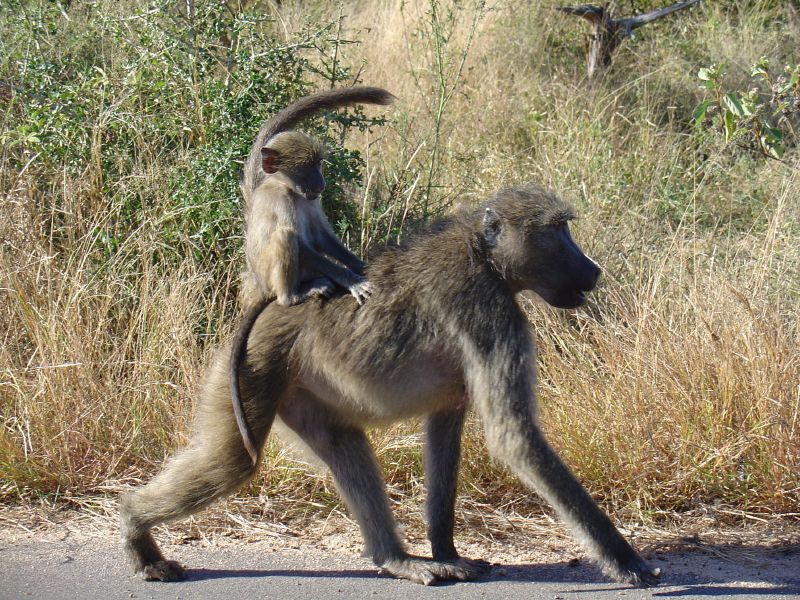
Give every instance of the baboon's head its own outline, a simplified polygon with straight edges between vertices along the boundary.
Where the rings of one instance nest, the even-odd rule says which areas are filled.
[[[262,170],[269,175],[282,174],[287,182],[294,188],[296,192],[309,198],[316,198],[325,189],[325,181],[322,174],[321,165],[327,154],[323,145],[317,140],[303,133],[295,131],[288,131],[279,133],[270,139],[261,150]]]
[[[585,294],[594,288],[601,272],[597,264],[585,255],[571,237],[567,223],[575,217],[572,208],[552,193],[537,186],[527,186],[502,190],[492,197],[487,204],[482,219],[482,227],[489,260],[515,291],[532,290],[553,306],[561,308],[574,308],[585,303]]]

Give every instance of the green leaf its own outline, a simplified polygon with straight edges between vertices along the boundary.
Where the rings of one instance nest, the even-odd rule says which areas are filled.
[[[736,130],[736,123],[735,116],[730,110],[726,110],[724,115],[725,137],[725,142],[730,142]]]
[[[768,154],[776,158],[782,158],[785,152],[785,149],[780,139],[772,138],[770,134],[761,135],[760,141],[762,146]]]
[[[714,87],[714,84],[718,84],[721,79],[726,73],[727,69],[725,64],[718,65],[712,65],[708,67],[701,68],[697,73],[698,78],[706,82],[705,86],[710,89]]]
[[[695,126],[699,127],[701,125],[705,118],[710,102],[709,100],[703,100],[694,110],[692,116],[692,120]]]
[[[726,94],[723,98],[723,102],[728,109],[735,115],[740,118],[742,117],[749,116],[750,112],[743,106],[739,93],[734,91]]]
[[[753,67],[751,73],[751,77],[760,76],[766,79],[770,78],[768,70],[769,66],[769,60],[765,57],[761,57],[759,61]]]
[[[768,127],[767,132],[768,137],[777,141],[782,141],[784,136],[783,132],[780,129]]]
[[[715,68],[710,68],[704,67],[699,70],[697,76],[700,80],[707,81],[714,79],[714,74]]]
[[[789,71],[791,70],[787,66],[787,73],[790,73],[790,75],[786,82],[780,87],[779,92],[783,94],[789,93],[795,86],[798,82],[798,73]]]

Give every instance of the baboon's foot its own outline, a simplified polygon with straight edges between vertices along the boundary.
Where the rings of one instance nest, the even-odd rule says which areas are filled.
[[[166,560],[160,560],[144,565],[140,571],[145,581],[161,581],[166,582],[183,580],[185,576],[185,570],[183,566],[176,561]]]
[[[123,548],[134,573],[139,574],[147,581],[176,581],[184,578],[184,569],[178,562],[166,560],[149,530],[138,530],[131,525],[131,519],[126,512],[123,512],[121,525]]]
[[[447,564],[451,564],[459,566],[469,571],[471,574],[470,580],[479,578],[488,574],[491,570],[491,563],[480,559],[468,559],[460,557],[451,560],[441,561]]]
[[[643,587],[643,588],[656,586],[660,583],[661,569],[656,567],[652,567],[639,557],[636,556],[617,569],[611,569],[609,574],[615,579],[621,582],[626,582],[638,587]]]
[[[474,579],[485,573],[488,568],[483,561],[472,561],[460,558],[446,561],[436,561],[419,557],[407,556],[402,558],[389,559],[381,564],[381,568],[396,577],[410,580],[425,585],[430,585],[438,581],[466,581]]]

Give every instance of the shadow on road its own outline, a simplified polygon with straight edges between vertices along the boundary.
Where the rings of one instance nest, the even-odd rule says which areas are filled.
[[[325,578],[338,579],[370,579],[391,578],[391,576],[372,569],[357,570],[353,569],[338,570],[282,569],[242,569],[238,570],[230,569],[187,569],[185,575],[185,581],[198,581],[231,578],[256,578],[279,577]]]
[[[746,587],[706,585],[685,587],[685,589],[660,592],[656,591],[653,592],[653,597],[691,597],[706,596],[710,597],[721,596],[730,597],[734,595],[786,596],[797,598],[800,593],[800,585],[794,585],[790,584],[786,586],[770,586]]]
[[[653,597],[714,596],[755,596],[759,595],[800,596],[800,546],[792,545],[775,547],[728,545],[695,544],[691,547],[662,551],[655,549],[645,554],[648,560],[663,570],[662,591],[657,588],[652,591]],[[474,583],[477,584],[503,581],[572,584],[601,583],[607,581],[597,566],[587,560],[570,563],[520,564],[512,565],[494,564],[488,576]],[[187,571],[187,581],[233,578],[295,577],[341,579],[368,579],[391,578],[373,568],[355,569],[267,569],[191,569]],[[565,594],[621,590],[631,589],[627,586],[586,589],[585,585],[579,590],[564,590]]]

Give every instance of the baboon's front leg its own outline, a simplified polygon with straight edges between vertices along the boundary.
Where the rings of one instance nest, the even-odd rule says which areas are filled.
[[[284,422],[299,435],[309,447],[331,470],[336,486],[359,525],[366,547],[366,554],[371,556],[375,563],[393,575],[427,585],[439,580],[468,580],[472,574],[462,566],[446,562],[432,561],[407,554],[396,532],[395,523],[389,506],[382,475],[373,451],[363,430],[343,422],[332,410],[308,392],[298,391],[282,405],[279,415]]]
[[[460,557],[454,545],[453,537],[454,529],[454,513],[461,444],[461,437],[467,407],[463,404],[457,408],[433,413],[428,417],[425,425],[426,441],[424,461],[427,493],[426,504],[428,535],[434,560],[451,563],[465,569],[470,574],[470,578],[478,577],[489,569],[488,563],[464,559]]]
[[[621,535],[605,513],[601,510],[547,442],[537,424],[534,415],[534,399],[531,395],[531,386],[524,377],[514,381],[507,378],[502,370],[487,369],[484,373],[499,373],[495,380],[475,377],[470,388],[470,394],[479,409],[485,428],[487,443],[492,453],[502,460],[528,485],[540,493],[569,525],[594,556],[599,559],[607,573],[616,579],[641,586],[657,585],[661,570],[650,567]]]
[[[426,505],[428,532],[433,558],[437,560],[452,560],[459,557],[453,542],[455,498],[460,458],[461,438],[465,414],[465,407],[430,414],[425,425],[425,451],[424,455],[425,477],[427,492]]]

